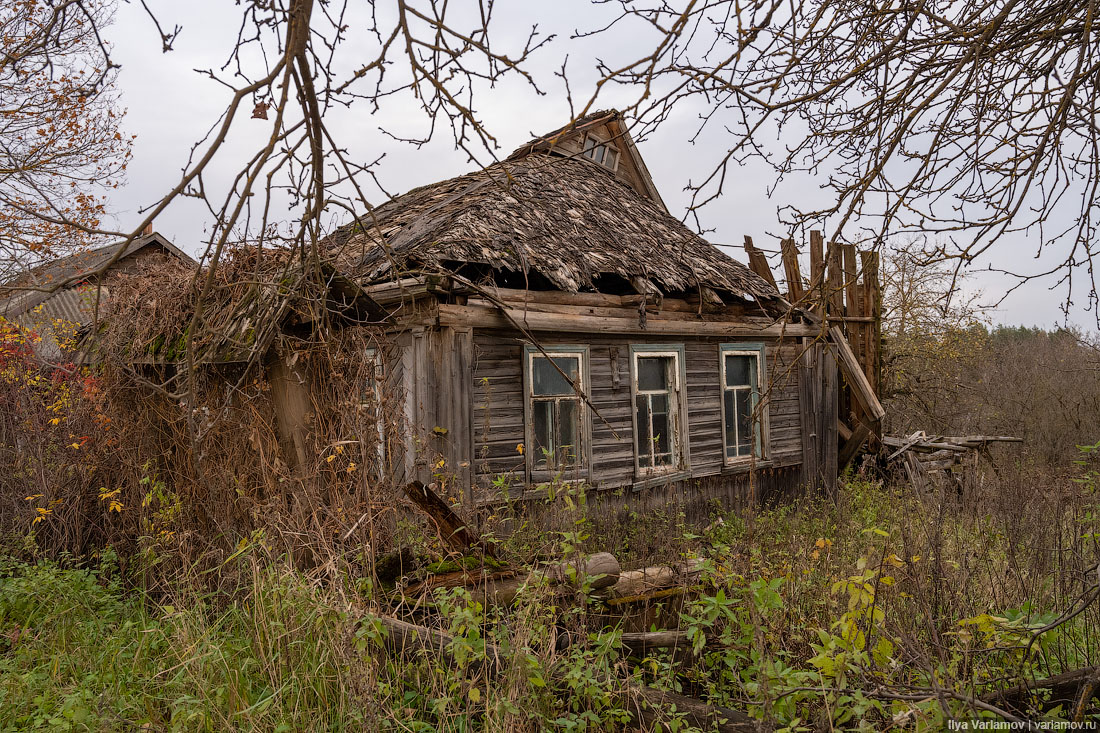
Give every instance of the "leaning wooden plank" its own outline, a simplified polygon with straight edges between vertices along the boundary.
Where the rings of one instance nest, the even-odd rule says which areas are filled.
[[[842,420],[838,420],[837,425],[838,432],[842,440],[847,441],[851,439],[853,432]]]
[[[885,417],[886,412],[877,397],[872,386],[861,368],[843,334],[838,327],[834,326],[830,328],[830,338],[837,347],[838,360],[845,378],[852,390],[853,394],[869,417],[877,423]]]
[[[434,492],[435,484],[426,485],[417,480],[404,485],[404,492],[434,523],[438,534],[441,539],[455,549],[464,552],[470,549],[478,548],[491,557],[495,557],[495,553],[491,545],[484,543],[473,529],[441,498]]]
[[[751,237],[747,235],[744,238],[744,247],[749,260],[750,269],[766,281],[774,288],[778,291],[778,287],[766,258],[762,252],[755,247]]]

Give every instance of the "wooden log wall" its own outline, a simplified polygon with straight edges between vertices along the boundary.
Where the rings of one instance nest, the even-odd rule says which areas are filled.
[[[717,337],[671,337],[664,335],[646,338],[606,335],[579,335],[549,332],[536,334],[542,345],[548,349],[556,345],[586,345],[589,351],[590,397],[597,413],[590,420],[592,465],[588,480],[602,489],[635,486],[630,360],[630,345],[639,343],[684,344],[688,414],[688,449],[691,479],[746,470],[724,466],[719,361],[719,343],[730,340]],[[523,379],[523,338],[518,333],[492,330],[474,330],[473,446],[475,483],[482,487],[495,486],[514,494],[526,488],[525,457],[517,448],[525,441]],[[766,425],[768,449],[766,459],[770,466],[789,466],[801,464],[803,450],[797,361],[803,349],[799,341],[772,339],[766,343],[767,380]]]

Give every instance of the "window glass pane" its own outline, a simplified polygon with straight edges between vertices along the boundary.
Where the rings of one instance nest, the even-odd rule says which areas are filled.
[[[667,411],[658,411],[654,403],[652,420],[653,426],[654,453],[667,454],[671,452],[670,443],[670,430],[671,426]],[[653,400],[655,404],[658,398],[654,395]]]
[[[725,366],[726,386],[732,387],[752,384],[752,365],[753,357],[745,355],[726,355],[725,360]]]
[[[751,395],[751,389],[740,389],[736,391],[737,401],[738,455],[747,455],[751,454],[752,428],[751,418],[753,410]]]
[[[638,389],[643,391],[666,390],[668,386],[667,364],[671,361],[671,357],[638,357],[637,362]]]
[[[727,458],[737,457],[736,449],[737,437],[736,428],[735,392],[731,390],[724,390],[724,423],[726,452]]]
[[[550,359],[542,356],[533,356],[532,361],[532,384],[533,394],[538,396],[555,395],[571,395],[575,394],[574,390],[561,373],[562,371],[577,383],[579,376],[579,357],[554,357],[552,364]]]
[[[533,409],[533,435],[535,444],[534,463],[535,467],[547,465],[546,453],[553,450],[552,428],[553,424],[553,401],[534,401],[532,405]]]
[[[564,399],[558,401],[557,451],[556,459],[558,466],[576,465],[579,445],[578,438],[579,433],[578,406],[578,400]]]
[[[608,147],[606,150],[604,164],[607,167],[611,169],[615,169],[619,154],[616,149]]]

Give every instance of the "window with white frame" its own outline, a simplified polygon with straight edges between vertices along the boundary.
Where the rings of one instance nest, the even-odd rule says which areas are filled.
[[[632,346],[632,388],[635,403],[634,422],[636,467],[639,473],[679,470],[684,467],[684,422],[681,410],[681,396],[683,353],[679,347]]]
[[[724,443],[724,454],[726,462],[732,462],[754,456],[763,457],[763,446],[764,421],[758,410],[760,402],[761,376],[764,372],[764,348],[762,344],[723,344],[720,348],[720,365],[722,392]]]
[[[360,440],[367,446],[374,442],[374,454],[377,461],[374,471],[376,475],[382,475],[385,465],[385,424],[382,395],[384,376],[382,360],[378,349],[371,347],[364,350],[365,373],[367,377],[360,386],[360,407],[362,412],[368,416],[366,424],[371,426],[373,434],[368,436],[361,436]],[[365,449],[364,456],[369,453]]]
[[[620,154],[618,149],[606,141],[599,138],[589,133],[584,139],[582,147],[582,155],[587,158],[613,171],[617,170]]]
[[[581,395],[586,389],[586,349],[557,347],[543,352],[530,347],[526,351],[527,426],[528,460],[532,471],[558,471],[583,467],[586,463],[584,444],[585,438],[584,405]]]

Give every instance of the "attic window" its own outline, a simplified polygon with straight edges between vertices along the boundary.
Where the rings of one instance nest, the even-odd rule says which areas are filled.
[[[582,148],[582,155],[587,158],[613,171],[617,170],[620,155],[618,149],[606,141],[599,138],[594,135],[590,134],[585,137]]]

